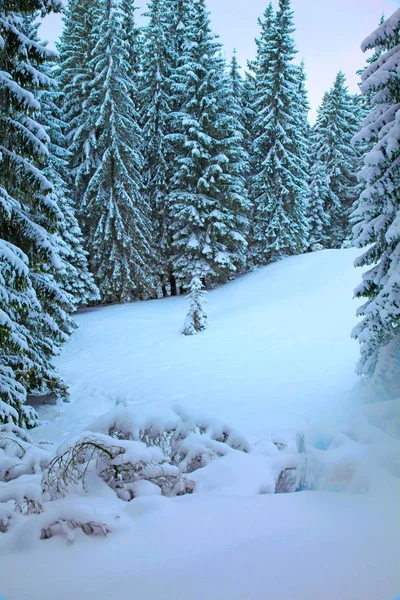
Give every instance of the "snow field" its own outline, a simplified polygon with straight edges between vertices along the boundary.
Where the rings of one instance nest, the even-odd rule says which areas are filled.
[[[61,355],[58,365],[71,390],[71,403],[39,409],[44,424],[32,433],[36,441],[49,440],[65,449],[72,439],[91,433],[105,436],[115,414],[120,415],[118,427],[172,426],[176,421],[175,406],[180,405],[181,414],[193,414],[218,436],[219,419],[231,427],[229,435],[249,451],[245,453],[229,447],[224,455],[189,475],[195,483],[195,494],[167,499],[153,483],[141,480],[133,484],[136,498],[126,503],[93,472],[89,472],[86,491],[77,487],[70,496],[48,503],[43,514],[20,518],[10,532],[0,537],[0,594],[9,600],[68,600],[107,600],[118,596],[168,600],[347,600],[392,600],[400,589],[398,562],[400,531],[400,441],[399,400],[363,406],[362,390],[353,371],[359,348],[348,336],[355,321],[351,292],[361,275],[351,267],[357,250],[323,252],[287,259],[246,276],[209,294],[209,329],[194,337],[179,334],[188,307],[183,297],[86,311],[76,315],[80,326]],[[306,461],[307,483],[316,490],[291,494],[273,494],[278,473],[295,460]],[[61,531],[55,538],[39,540],[41,531],[60,518],[102,522],[110,533],[87,536],[79,529]],[[139,442],[132,441],[137,451],[148,452]],[[200,440],[188,437],[191,447]],[[32,496],[38,493],[33,481]]]

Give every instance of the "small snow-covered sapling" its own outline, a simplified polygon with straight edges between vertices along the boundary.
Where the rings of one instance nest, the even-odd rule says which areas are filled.
[[[205,310],[205,306],[207,302],[204,294],[208,293],[204,291],[202,282],[199,277],[193,277],[190,286],[190,291],[187,297],[190,303],[189,311],[186,317],[182,333],[185,335],[194,335],[206,329],[207,325],[207,316]]]

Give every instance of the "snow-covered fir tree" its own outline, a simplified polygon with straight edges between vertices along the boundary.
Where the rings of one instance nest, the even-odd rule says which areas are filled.
[[[175,172],[171,182],[172,190],[169,196],[171,230],[173,238],[172,249],[175,276],[184,285],[188,285],[194,271],[209,286],[219,282],[227,281],[244,268],[245,262],[248,201],[244,181],[243,135],[229,77],[225,70],[225,64],[220,54],[220,46],[211,30],[204,0],[197,0],[189,7],[185,24],[187,38],[183,46],[183,54],[174,75],[173,88],[183,95],[183,106],[173,114],[175,130],[169,137],[174,146],[174,162]]]
[[[221,132],[225,132],[225,136],[222,140],[222,146],[228,161],[227,168],[228,182],[227,198],[231,213],[230,220],[231,226],[238,227],[240,237],[236,241],[244,245],[237,244],[237,263],[240,268],[239,273],[247,267],[247,260],[248,238],[250,229],[251,205],[248,188],[249,182],[248,178],[250,166],[250,158],[247,150],[250,134],[246,128],[246,121],[243,104],[243,87],[239,78],[234,76],[231,65],[230,77],[225,77],[223,81],[223,94],[225,94],[225,114],[217,127]]]
[[[36,416],[33,410],[25,405],[26,399],[26,389],[22,383],[24,374],[35,367],[30,359],[29,344],[29,331],[25,325],[34,306],[39,305],[29,278],[28,260],[21,250],[5,240],[0,240],[0,424],[9,423],[24,427],[34,426],[36,422]],[[2,191],[0,209],[1,218],[10,218],[14,201]]]
[[[360,161],[360,152],[352,143],[352,139],[359,128],[362,115],[357,109],[359,105],[354,102],[354,98],[348,91],[344,74],[339,72],[331,90],[324,95],[313,131],[311,154],[313,158],[322,162],[328,175],[332,200],[337,200],[325,206],[331,220],[331,232],[329,240],[329,247],[340,247],[348,235],[350,227],[349,217],[357,192],[357,181],[356,174],[359,169]]]
[[[356,246],[368,248],[357,260],[356,266],[369,267],[363,276],[363,281],[356,290],[356,297],[366,298],[366,302],[359,308],[358,313],[363,318],[353,331],[353,336],[359,340],[361,347],[361,359],[357,368],[360,375],[371,376],[378,374],[381,381],[388,389],[397,384],[396,394],[399,390],[400,351],[400,149],[400,8],[363,42],[362,50],[379,49],[383,51],[362,74],[362,92],[371,96],[372,108],[355,140],[374,145],[364,158],[364,166],[360,173],[361,182],[364,186],[357,208],[356,218],[358,222],[353,231]]]
[[[252,142],[252,128],[254,120],[254,92],[255,86],[253,74],[246,72],[244,77],[242,76],[237,58],[236,50],[234,50],[229,70],[231,81],[234,102],[238,120],[240,124],[243,138],[239,141],[242,149],[246,155],[246,172],[244,173],[246,189],[249,197],[250,161],[250,153]],[[250,206],[249,218],[251,215],[251,204],[249,200]]]
[[[372,89],[364,93],[356,94],[354,98],[355,103],[358,104],[358,114],[362,117],[360,121],[360,128],[363,121],[368,115],[372,109],[372,100],[375,94]],[[350,224],[349,241],[349,246],[353,241],[352,227],[358,222],[359,216],[358,208],[361,194],[363,190],[363,182],[360,180],[356,189],[356,199],[352,207],[349,219]],[[363,72],[373,63],[379,58],[383,51],[382,47],[379,47],[374,50],[373,54],[367,57],[365,66],[356,73],[360,76],[360,81],[359,86],[361,90]],[[374,139],[366,141],[365,140],[354,142],[361,157],[364,157],[374,146]],[[384,14],[382,14],[378,25],[382,25],[385,21]],[[362,163],[361,161],[360,168],[361,169]]]
[[[121,0],[122,26],[123,31],[122,35],[127,47],[127,61],[129,68],[129,77],[133,80],[134,86],[132,95],[132,99],[136,110],[140,111],[140,96],[135,92],[140,84],[140,78],[142,70],[143,47],[144,41],[142,29],[136,23],[135,15],[138,8],[135,3],[135,0]]]
[[[171,90],[171,64],[173,59],[172,34],[172,16],[166,0],[151,0],[148,5],[149,22],[144,32],[143,73],[141,84],[141,93],[142,107],[141,121],[143,132],[144,178],[147,199],[151,208],[156,261],[155,268],[158,278],[158,284],[164,296],[168,295],[171,273],[171,241],[167,197],[169,192],[170,166],[172,159],[171,143],[167,139],[170,122],[169,117],[172,105]]]
[[[78,147],[73,139],[84,123],[85,116],[83,106],[88,94],[88,84],[91,77],[89,63],[94,42],[93,31],[96,0],[69,0],[64,15],[64,26],[60,41],[57,46],[60,54],[59,67],[57,71],[57,78],[59,89],[61,93],[62,119],[65,124],[66,148],[74,148],[69,157],[69,169],[70,177],[69,184],[75,205],[79,206],[81,197],[77,192],[74,185],[74,170],[84,162],[84,157],[88,152],[88,147]],[[87,158],[86,163],[88,175],[90,173],[90,162]]]
[[[323,163],[317,159],[314,159],[311,170],[306,203],[306,208],[308,232],[308,246],[310,250],[315,251],[328,247],[330,236],[330,215],[327,207],[334,205],[337,201],[330,188],[330,180]]]
[[[383,52],[383,48],[377,47],[370,56],[367,56],[366,60],[366,64],[364,67],[357,71],[357,75],[359,75],[360,79],[359,86],[361,93],[357,95],[357,100],[361,103],[364,108],[366,112],[365,117],[371,109],[371,101],[374,95],[373,90],[370,90],[362,94],[362,76],[365,70],[379,58]],[[385,22],[385,16],[383,12],[379,22],[379,26]]]
[[[10,376],[23,386],[25,393],[54,391],[57,395],[66,396],[66,388],[58,376],[51,362],[73,327],[68,315],[73,309],[71,298],[60,286],[64,265],[59,242],[65,232],[65,222],[52,182],[46,177],[45,170],[48,163],[48,135],[39,120],[41,107],[38,98],[39,92],[53,83],[45,71],[43,64],[57,56],[37,40],[33,21],[38,11],[61,10],[59,1],[26,0],[21,10],[15,10],[15,3],[7,3],[0,12],[0,55],[2,92],[0,96],[0,205],[1,209],[0,236],[2,243],[3,314],[9,315],[1,336],[9,348],[1,347],[2,374],[10,383]],[[8,398],[3,384],[2,400],[15,406],[15,390],[19,391],[18,407],[24,398],[18,385]],[[19,407],[19,420],[31,425],[31,417]],[[16,345],[17,338],[25,341]],[[18,331],[14,330],[13,323],[18,325]]]
[[[261,92],[259,85],[262,77],[262,73],[265,75],[269,70],[273,56],[273,42],[275,34],[275,15],[272,2],[269,2],[266,7],[262,18],[258,18],[258,25],[260,29],[260,36],[255,39],[257,52],[254,60],[248,62],[248,67],[251,73],[255,76],[259,76],[259,79],[255,83],[257,99]]]
[[[253,131],[255,119],[255,98],[256,88],[255,77],[252,72],[246,71],[244,75],[243,81],[241,98],[243,114],[244,140],[244,147],[249,157],[249,170],[247,176],[249,195],[251,197],[250,181],[252,172],[251,170],[252,164],[252,149],[254,141]]]
[[[293,136],[297,138],[296,146],[302,148],[303,168],[306,174],[305,182],[304,203],[304,211],[306,223],[305,240],[305,248],[310,248],[310,228],[309,211],[311,207],[309,200],[309,187],[312,171],[313,162],[311,154],[311,148],[312,128],[308,119],[308,115],[310,110],[310,105],[308,99],[308,93],[306,87],[306,82],[307,78],[304,61],[301,61],[298,70],[298,83],[296,87],[297,117],[297,124],[294,130]]]
[[[305,198],[307,171],[306,155],[305,120],[304,104],[300,101],[302,72],[293,62],[296,52],[292,36],[293,30],[293,13],[290,6],[290,0],[280,0],[278,11],[274,19],[272,5],[267,7],[262,24],[261,35],[258,45],[258,55],[255,63],[256,89],[255,112],[257,116],[254,126],[252,195],[254,203],[253,223],[251,245],[251,262],[256,265],[264,264],[283,255],[299,253],[305,248],[306,240]]]
[[[243,90],[243,78],[240,72],[240,66],[237,57],[237,53],[236,49],[234,49],[231,60],[229,70],[232,86],[233,95],[239,108],[242,109],[243,103],[242,104]]]
[[[48,136],[48,158],[43,172],[53,186],[53,196],[63,218],[60,222],[59,229],[56,235],[61,257],[63,261],[63,268],[57,271],[57,283],[64,290],[69,293],[75,306],[84,305],[99,299],[99,294],[92,276],[88,270],[87,257],[83,247],[82,234],[76,218],[72,200],[69,193],[69,179],[68,161],[69,155],[66,145],[65,135],[66,125],[61,119],[61,111],[60,107],[62,95],[54,83],[46,89],[40,90],[37,97],[40,104],[40,119]],[[30,39],[39,42],[38,32],[40,20],[33,16],[25,18],[25,27]],[[55,71],[55,65],[51,63],[41,67],[44,74],[51,78]]]
[[[143,160],[140,151],[142,140],[139,118],[132,99],[133,95],[138,93],[130,76],[129,56],[121,8],[121,0],[108,0],[94,9],[94,25],[93,34],[96,40],[88,67],[93,76],[87,87],[89,94],[84,103],[84,123],[74,136],[76,149],[85,148],[86,155],[77,170],[76,186],[78,195],[81,199],[79,209],[90,260],[90,267],[100,291],[102,302],[128,301],[153,295],[151,232],[149,207],[144,194],[142,175]]]
[[[205,308],[206,303],[204,287],[200,277],[193,277],[190,283],[189,290],[190,290],[187,298],[190,304],[188,314],[187,314],[182,332],[185,335],[194,335],[206,329],[207,325],[207,316]]]
[[[307,78],[305,64],[302,60],[298,68],[298,82],[296,92],[296,98],[298,109],[296,134],[299,136],[298,145],[304,149],[308,174],[312,163],[311,160],[311,144],[312,128],[308,119],[308,115],[310,111],[310,106],[308,98],[308,93],[306,85]]]
[[[259,18],[258,23],[261,30],[260,37],[255,39],[257,50],[256,59],[248,62],[249,71],[245,75],[243,90],[243,101],[245,120],[245,125],[249,139],[248,150],[250,157],[250,175],[252,176],[261,170],[264,157],[260,145],[256,140],[262,133],[260,126],[260,113],[267,104],[271,95],[270,82],[267,82],[266,78],[270,72],[275,31],[274,11],[271,1],[264,10],[263,19]],[[250,196],[253,202],[258,193],[250,183]],[[254,219],[252,219],[251,249],[253,245],[253,237]]]
[[[169,171],[168,178],[169,188],[176,169],[176,164],[180,150],[178,145],[173,143],[174,137],[179,128],[176,115],[180,115],[186,100],[185,88],[184,57],[184,49],[188,41],[190,19],[192,14],[194,0],[165,0],[165,22],[168,27],[168,33],[170,40],[169,50],[171,95],[169,104],[171,111],[167,122],[168,132],[168,140],[171,144],[171,155],[169,159]],[[168,208],[166,214],[168,244],[167,263],[168,267],[167,282],[168,280],[167,290],[173,297],[180,292],[173,263],[172,242],[173,233],[170,222],[170,204],[168,195],[167,200]]]
[[[58,236],[64,264],[64,269],[61,280],[61,285],[72,297],[75,306],[85,306],[99,300],[99,292],[94,282],[93,275],[89,272],[87,254],[83,247],[83,236],[75,214],[75,208],[70,194],[68,160],[69,162],[69,153],[66,148],[65,131],[65,123],[61,120],[60,95],[59,89],[53,88],[44,92],[40,95],[41,111],[41,116],[50,139],[49,146],[49,161],[44,173],[53,184],[59,207],[63,214],[65,223],[63,227],[62,237]]]

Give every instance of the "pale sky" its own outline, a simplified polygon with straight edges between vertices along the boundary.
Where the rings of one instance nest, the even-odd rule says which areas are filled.
[[[314,121],[317,108],[325,91],[330,88],[338,71],[342,70],[346,75],[350,91],[356,92],[358,79],[356,71],[365,65],[365,57],[359,48],[362,40],[377,27],[382,11],[388,18],[400,5],[400,0],[292,0],[296,27],[295,38],[299,52],[298,60],[304,59],[308,78],[309,99],[311,106],[310,120]],[[252,59],[256,53],[254,39],[259,33],[257,18],[262,15],[269,0],[208,0],[208,6],[211,13],[212,25],[215,32],[219,34],[225,49],[225,54],[229,58],[234,47],[237,51],[242,68],[246,66],[247,59]],[[62,27],[60,16],[52,15],[46,19],[41,32],[43,38],[53,42],[59,37]],[[135,0],[139,8],[145,7],[146,0]]]

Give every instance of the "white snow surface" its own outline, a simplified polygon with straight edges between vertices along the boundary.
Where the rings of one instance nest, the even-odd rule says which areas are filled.
[[[293,433],[309,424],[337,421],[347,417],[357,396],[357,378],[353,370],[359,354],[358,343],[350,339],[357,303],[352,301],[353,291],[361,279],[361,271],[353,268],[353,259],[360,254],[359,250],[325,251],[287,259],[240,278],[210,293],[208,307],[209,328],[197,336],[184,336],[179,334],[188,307],[184,297],[100,308],[81,312],[75,317],[79,326],[57,364],[70,389],[72,406],[46,407],[40,416],[50,422],[35,433],[41,439],[62,439],[81,432],[88,424],[114,407],[118,401],[140,405],[154,413],[168,404],[180,405],[195,413],[203,413],[227,423],[244,434],[257,438],[277,432]]]
[[[44,424],[32,433],[36,441],[50,440],[57,446],[84,431],[107,431],[109,416],[101,416],[120,405],[121,426],[131,427],[129,414],[140,429],[156,414],[162,423],[175,424],[174,408],[220,420],[250,440],[253,450],[247,454],[233,450],[190,475],[197,485],[195,494],[174,498],[162,497],[156,485],[146,481],[134,483],[138,497],[125,503],[101,480],[88,481],[88,489],[49,504],[43,514],[19,519],[11,532],[0,535],[0,596],[8,600],[102,600],[129,598],[145,600],[393,600],[400,592],[399,546],[400,542],[400,400],[364,406],[362,389],[353,371],[360,350],[349,335],[356,321],[352,294],[362,275],[352,265],[360,250],[322,251],[284,260],[243,277],[209,294],[208,329],[195,336],[184,337],[179,331],[187,308],[184,297],[83,311],[75,317],[79,326],[57,364],[71,391],[71,403],[39,409]],[[274,495],[275,469],[283,468],[301,433],[305,438],[309,468],[315,471],[318,490]],[[57,519],[93,519],[108,526],[109,535],[86,537],[80,529],[48,540],[38,540],[41,528],[50,526]],[[289,452],[278,451],[275,442],[286,442]]]

